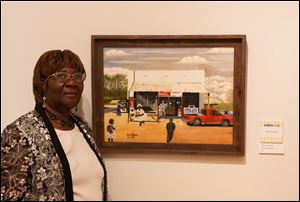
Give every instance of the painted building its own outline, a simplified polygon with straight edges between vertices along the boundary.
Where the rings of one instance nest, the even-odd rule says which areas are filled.
[[[136,104],[140,104],[159,113],[161,108],[160,104],[164,103],[165,116],[179,116],[185,114],[197,114],[204,106],[204,102],[207,96],[207,91],[205,88],[205,71],[201,69],[191,70],[128,70],[128,99],[131,100],[130,105],[131,108],[136,108]]]

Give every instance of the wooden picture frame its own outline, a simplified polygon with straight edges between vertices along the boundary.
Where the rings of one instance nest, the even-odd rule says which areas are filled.
[[[133,152],[138,153],[192,153],[215,154],[244,155],[245,133],[246,60],[246,35],[93,35],[91,39],[92,63],[92,124],[94,137],[98,146],[103,153]],[[167,124],[171,122],[175,123],[175,131],[174,124]]]

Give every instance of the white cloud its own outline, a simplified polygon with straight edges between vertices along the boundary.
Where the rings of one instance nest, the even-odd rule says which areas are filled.
[[[105,67],[104,70],[104,74],[111,75],[119,74],[123,74],[127,76],[128,72],[128,69],[120,68],[122,67],[111,67],[109,68]]]
[[[209,63],[208,60],[207,61],[204,57],[196,56],[186,56],[188,57],[184,57],[177,63],[184,64],[207,64]]]
[[[130,55],[130,54],[123,52],[125,51],[114,49],[110,49],[112,50],[109,50],[105,52],[105,56],[112,58],[126,56],[126,55]]]
[[[212,77],[207,77],[205,80],[205,85],[207,90],[210,94],[211,100],[214,102],[220,103],[221,102],[228,102],[228,93],[231,92],[233,93],[233,78],[229,78],[220,76],[210,76]]]
[[[216,75],[216,76],[207,77],[206,79],[209,81],[214,82],[223,82],[227,79],[224,77],[220,76]]]
[[[234,52],[234,48],[227,48],[223,47],[225,48],[213,48],[208,51],[208,53],[213,53],[217,54],[222,53],[220,54],[233,53]]]

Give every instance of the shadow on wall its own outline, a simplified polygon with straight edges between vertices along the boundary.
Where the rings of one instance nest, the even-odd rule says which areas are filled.
[[[92,120],[87,119],[90,117],[91,117],[92,111],[92,109],[88,101],[87,97],[83,94],[82,95],[82,96],[78,105],[77,106],[77,111],[76,108],[72,109],[72,112],[80,117],[84,118],[89,124],[91,128],[91,126]],[[84,108],[83,106],[85,106],[85,110]]]
[[[242,165],[246,164],[246,155],[242,156],[236,156],[228,155],[230,156],[222,155],[218,155],[196,154],[197,153],[189,154],[157,154],[139,153],[141,154],[134,153],[120,154],[122,153],[114,154],[104,153],[105,158],[110,158],[110,161],[114,161],[114,157],[117,162],[120,158],[121,158],[126,161],[144,161],[144,160],[156,162],[159,161],[183,162],[196,163],[201,163],[222,164],[240,164]]]

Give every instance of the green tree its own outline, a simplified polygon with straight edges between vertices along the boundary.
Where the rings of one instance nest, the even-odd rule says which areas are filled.
[[[128,81],[126,77],[126,75],[121,74],[109,75],[105,74],[104,77],[104,98],[105,102],[108,102],[114,99],[120,100],[122,99],[126,99],[127,97],[127,85]]]

